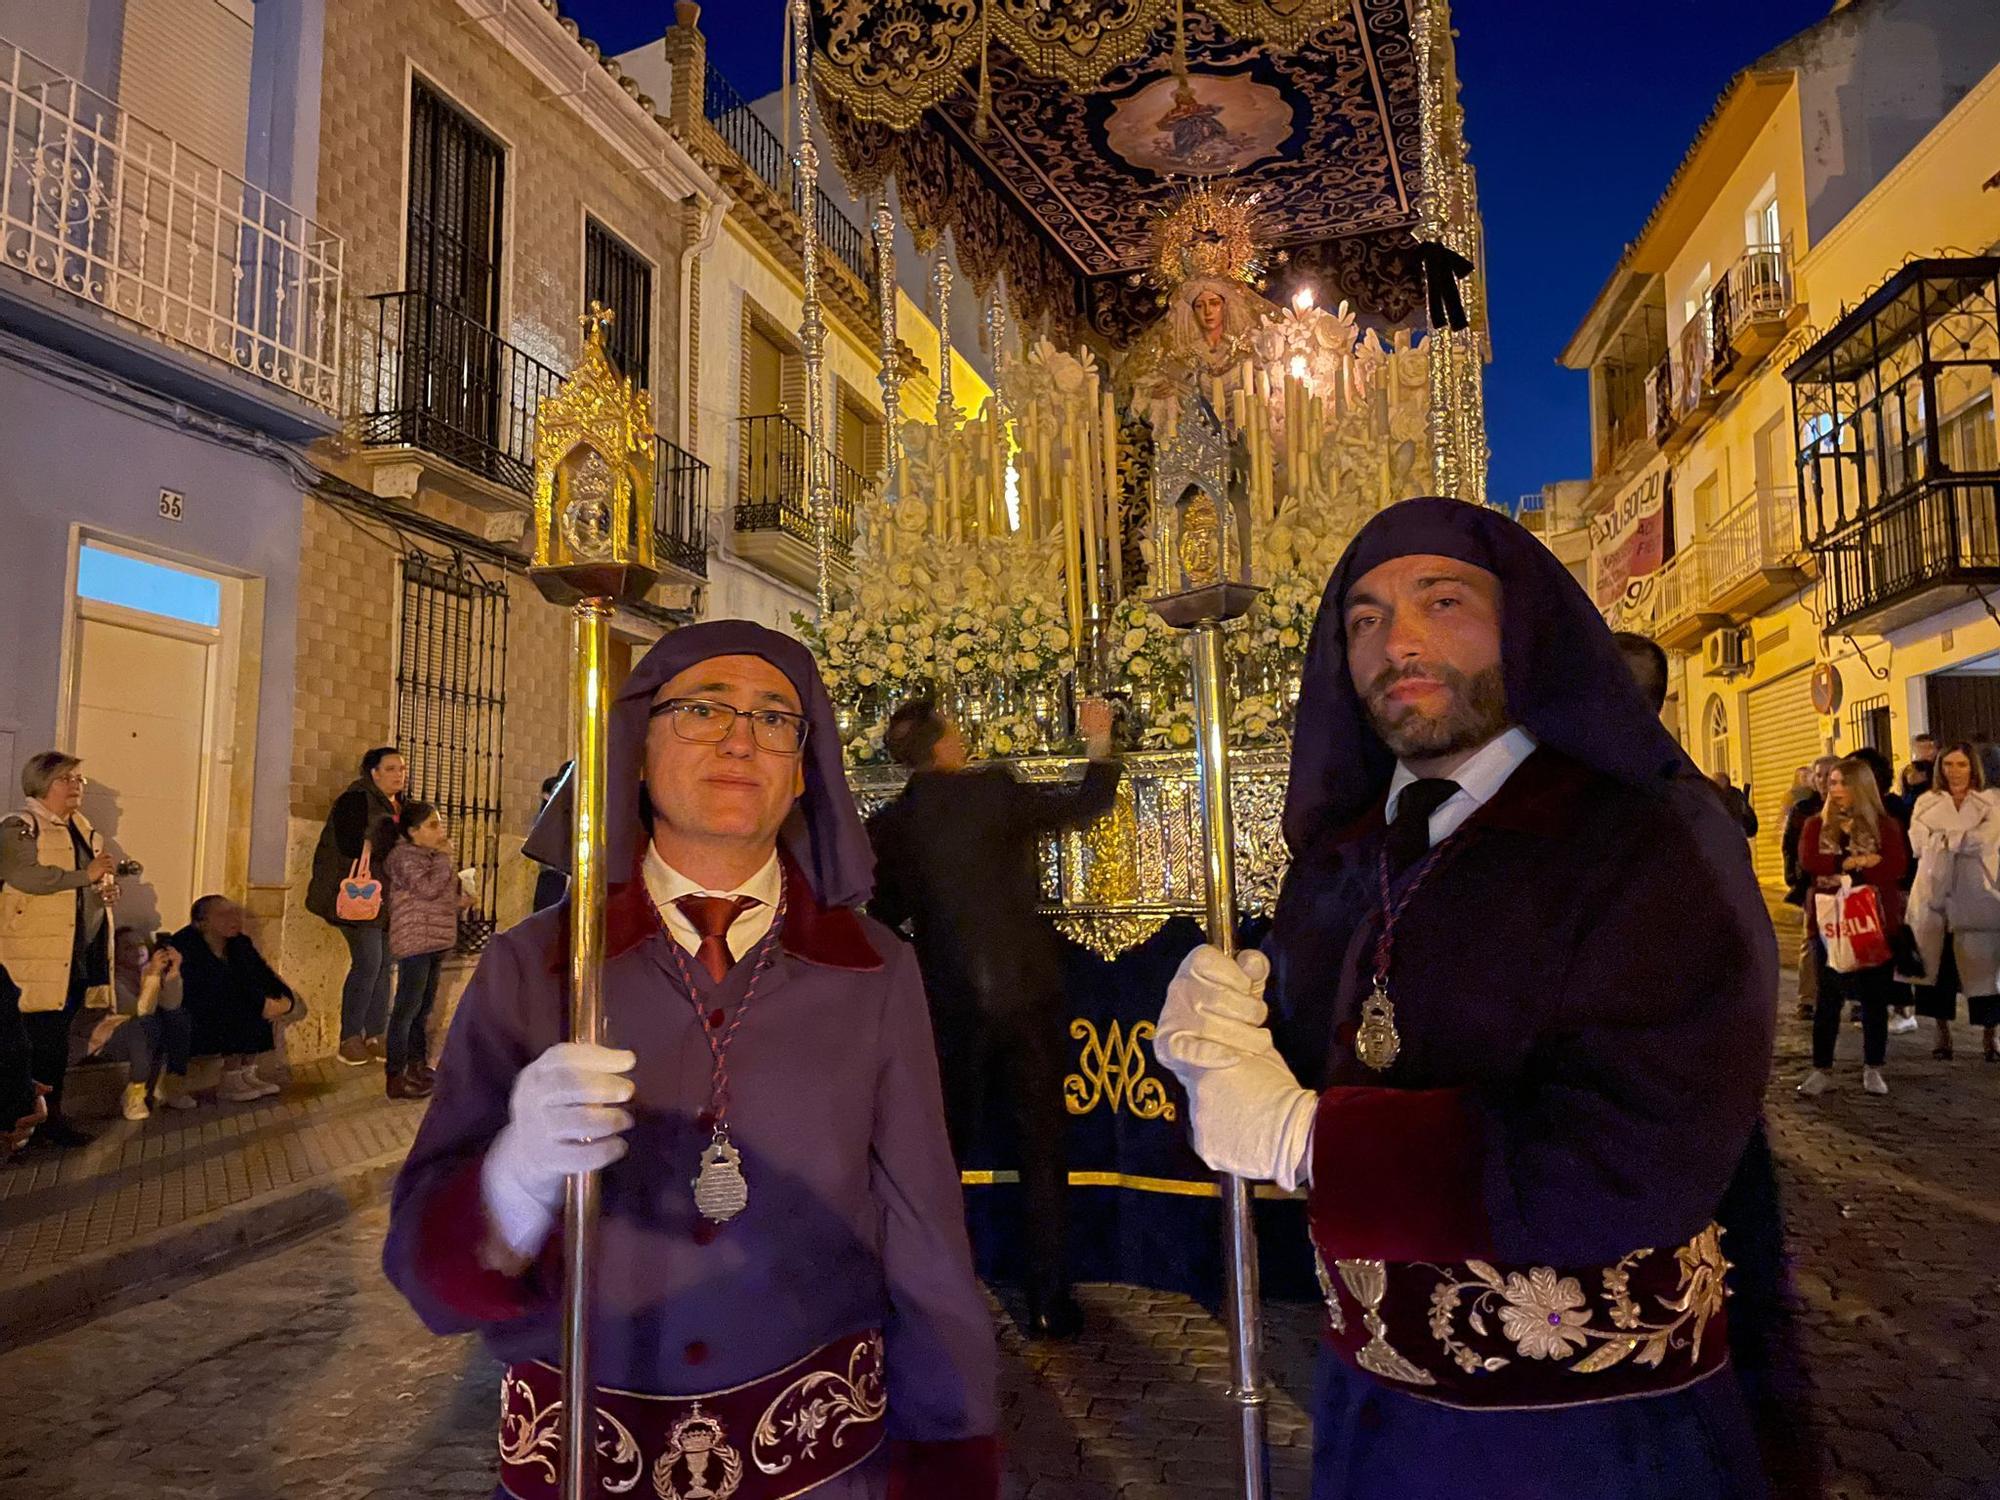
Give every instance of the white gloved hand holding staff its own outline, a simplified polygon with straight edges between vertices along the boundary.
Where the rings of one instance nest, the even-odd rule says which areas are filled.
[[[539,1252],[560,1213],[567,1176],[604,1168],[625,1156],[633,1117],[623,1106],[633,1098],[635,1086],[627,1075],[637,1061],[632,1052],[585,1043],[559,1043],[544,1052],[517,1075],[510,1097],[510,1120],[489,1149],[481,1170],[482,1199],[505,1250],[525,1261]]]
[[[1214,946],[1202,945],[1189,953],[1169,987],[1155,1038],[1155,1055],[1182,1083],[1188,1095],[1192,1145],[1204,1162],[1219,1172],[1272,1182],[1289,1191],[1309,1180],[1311,1135],[1318,1095],[1301,1087],[1281,1058],[1264,1023],[1268,1012],[1263,997],[1270,964],[1261,953],[1249,949],[1233,959]]]

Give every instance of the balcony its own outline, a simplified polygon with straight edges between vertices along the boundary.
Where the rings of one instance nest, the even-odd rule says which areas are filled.
[[[445,461],[463,476],[524,498],[532,495],[534,418],[541,401],[559,388],[563,377],[479,322],[422,291],[378,293],[365,300],[354,363],[355,395],[349,408],[354,435],[364,448],[378,451],[376,462],[425,454]],[[482,495],[463,496],[477,504]]]
[[[655,473],[655,536],[657,557],[663,577],[676,573],[689,582],[707,578],[709,466],[667,439],[656,436]]]
[[[565,378],[477,321],[425,293],[405,291],[370,295],[352,334],[347,420],[375,494],[409,500],[426,487],[504,519],[496,530],[515,534],[533,492],[535,421],[541,402],[559,390]],[[656,434],[655,525],[661,572],[669,582],[694,582],[706,578],[708,465]]]
[[[1650,633],[1658,644],[1667,650],[1692,650],[1712,629],[1723,622],[1708,603],[1711,595],[1711,566],[1708,543],[1698,543],[1681,550],[1661,568],[1655,578],[1658,601],[1655,622]]]
[[[705,76],[703,113],[722,140],[752,174],[789,206],[793,214],[803,219],[803,183],[780,139],[722,74],[710,65]],[[850,220],[823,188],[818,188],[814,204],[815,223],[824,252],[851,271],[865,288],[873,286],[873,268],[867,235]]]
[[[1828,631],[1887,633],[2000,586],[2000,443],[1996,443],[1993,371],[2000,366],[2000,256],[1917,259],[1898,270],[1787,368],[1800,443],[1801,517],[1804,543],[1818,556],[1827,591]]]
[[[806,431],[781,413],[741,418],[742,485],[734,516],[735,552],[781,579],[803,588],[816,588],[818,574],[816,531],[810,503],[807,458],[809,443]],[[858,471],[828,454],[822,455],[830,480],[829,557],[835,569],[847,569],[854,539],[856,509],[869,484]]]
[[[23,279],[0,283],[0,319],[52,346],[286,439],[303,440],[330,431],[339,403],[343,241],[302,214],[14,45],[0,39],[0,158],[0,261]]]
[[[1801,553],[1797,496],[1795,489],[1766,487],[1731,509],[1711,525],[1705,538],[1708,606],[1714,614],[1742,618],[1799,590],[1805,578],[1798,566]]]
[[[1806,309],[1796,296],[1788,244],[1750,247],[1730,268],[1711,294],[1709,310],[1713,352],[1710,382],[1716,394],[1726,394],[1743,384],[1759,364],[1806,315]]]

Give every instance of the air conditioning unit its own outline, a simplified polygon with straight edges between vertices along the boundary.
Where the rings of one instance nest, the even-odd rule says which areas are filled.
[[[1753,658],[1751,635],[1748,628],[1726,628],[1708,635],[1704,645],[1705,665],[1709,674],[1727,677],[1741,676],[1751,670]]]

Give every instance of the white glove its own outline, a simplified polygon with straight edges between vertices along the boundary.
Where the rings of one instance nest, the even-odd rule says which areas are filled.
[[[626,1075],[637,1061],[634,1053],[585,1043],[561,1043],[550,1047],[517,1075],[510,1098],[510,1119],[486,1154],[481,1173],[482,1200],[498,1236],[516,1257],[532,1258],[546,1241],[561,1205],[567,1176],[607,1167],[627,1154],[623,1133],[632,1128],[633,1116],[620,1106],[632,1100],[636,1087]]]
[[[1262,996],[1270,965],[1261,953],[1249,949],[1233,959],[1206,944],[1191,952],[1170,984],[1155,1038],[1155,1054],[1179,1079],[1188,1093],[1192,1145],[1206,1164],[1220,1172],[1274,1182],[1289,1191],[1309,1179],[1311,1135],[1318,1095],[1300,1086],[1278,1054],[1264,1022],[1267,1012]]]

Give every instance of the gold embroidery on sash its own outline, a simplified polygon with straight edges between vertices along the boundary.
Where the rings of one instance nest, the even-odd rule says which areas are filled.
[[[886,1411],[886,1393],[883,1378],[883,1346],[879,1334],[872,1335],[853,1351],[846,1376],[830,1371],[816,1371],[799,1377],[769,1404],[753,1431],[751,1456],[760,1472],[777,1475],[797,1461],[814,1458],[816,1446],[823,1437],[833,1450],[842,1447],[848,1428],[880,1421]]]

